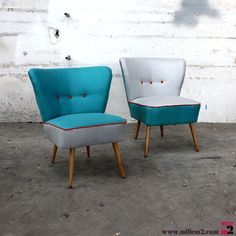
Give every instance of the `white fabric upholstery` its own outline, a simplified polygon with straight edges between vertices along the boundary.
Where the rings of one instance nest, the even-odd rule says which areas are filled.
[[[84,128],[80,128],[67,130],[61,129],[50,124],[43,124],[46,133],[51,141],[59,147],[62,148],[75,148],[85,146],[89,146],[99,144],[118,142],[123,140],[125,136],[125,130],[126,124],[113,124],[101,126],[95,126]]]
[[[191,105],[199,105],[200,103],[191,99],[181,97],[177,96],[148,96],[150,97],[137,98],[130,102],[138,105],[150,107],[156,107],[175,106],[179,106],[184,105],[182,106]]]
[[[149,96],[178,96],[181,90],[185,74],[186,64],[183,59],[175,59],[153,58],[121,58],[120,61],[122,71],[125,84],[127,97],[128,101],[131,101],[137,98]]]

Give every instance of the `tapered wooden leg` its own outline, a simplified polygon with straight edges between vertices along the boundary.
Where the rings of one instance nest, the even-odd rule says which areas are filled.
[[[56,145],[53,146],[52,159],[52,164],[56,162],[55,161],[57,150],[58,149]]]
[[[87,152],[87,157],[90,158],[90,146],[86,146]]]
[[[134,139],[136,140],[138,137],[139,132],[141,123],[139,120],[137,123]]]
[[[146,137],[145,142],[144,157],[147,158],[148,156],[148,149],[149,145],[150,135],[151,126],[146,126]]]
[[[75,148],[70,148],[69,153],[70,154],[69,157],[69,176],[68,180],[69,188],[72,188],[72,184],[74,171],[74,167],[75,153]]]
[[[160,127],[161,135],[161,137],[164,137],[164,128],[162,124]]]
[[[196,152],[199,152],[200,148],[199,147],[198,139],[196,133],[194,124],[190,124],[192,123],[189,124],[193,140]]]
[[[120,171],[120,173],[122,178],[125,178],[126,175],[125,172],[122,162],[122,160],[119,148],[118,143],[112,143],[113,149],[115,154],[118,167]]]

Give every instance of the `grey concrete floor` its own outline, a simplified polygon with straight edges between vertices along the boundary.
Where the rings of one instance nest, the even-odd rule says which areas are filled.
[[[186,229],[199,230],[221,230],[220,222],[226,220],[236,221],[236,124],[198,124],[196,128],[201,144],[201,150],[199,154],[194,151],[191,135],[188,126],[171,126],[165,128],[165,137],[161,139],[158,127],[154,127],[151,132],[150,149],[150,155],[148,159],[143,159],[144,127],[140,129],[140,138],[136,141],[132,139],[134,125],[128,125],[128,133],[125,141],[120,146],[127,175],[127,179],[120,179],[111,145],[99,145],[91,148],[91,159],[86,158],[85,148],[79,149],[76,154],[74,189],[67,189],[68,159],[68,150],[59,150],[56,164],[50,165],[51,145],[39,124],[1,124],[0,126],[0,235],[8,236],[61,235],[91,235],[111,236],[115,235],[128,236],[163,235],[162,230],[182,230]]]

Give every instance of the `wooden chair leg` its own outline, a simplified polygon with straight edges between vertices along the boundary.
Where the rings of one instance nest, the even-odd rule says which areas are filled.
[[[87,157],[90,158],[90,146],[86,146],[87,152]]]
[[[52,164],[56,163],[55,162],[55,161],[57,150],[58,149],[56,145],[53,146],[52,159]]]
[[[69,179],[68,177],[69,188],[72,188],[72,184],[74,171],[74,167],[75,153],[75,148],[70,148],[69,153]]]
[[[161,135],[161,137],[164,137],[164,128],[162,124],[160,127]]]
[[[134,139],[137,140],[140,128],[141,123],[142,122],[138,121],[136,127],[136,129]]]
[[[122,162],[122,160],[119,148],[118,143],[112,143],[113,149],[115,154],[118,167],[120,171],[120,173],[122,178],[125,178],[126,175],[125,172]]]
[[[147,158],[148,156],[148,149],[149,145],[150,135],[151,126],[146,126],[146,137],[145,142],[144,157]]]
[[[200,148],[199,147],[198,139],[196,133],[194,124],[190,124],[192,123],[189,124],[193,140],[196,152],[199,152]]]

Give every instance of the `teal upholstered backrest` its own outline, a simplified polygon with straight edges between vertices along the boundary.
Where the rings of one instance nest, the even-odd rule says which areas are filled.
[[[28,73],[32,83],[42,119],[44,121],[67,114],[86,113],[90,113],[94,112],[101,113],[105,112],[112,76],[111,68],[99,66],[99,67],[69,68],[43,69],[31,69]]]

